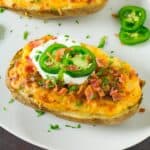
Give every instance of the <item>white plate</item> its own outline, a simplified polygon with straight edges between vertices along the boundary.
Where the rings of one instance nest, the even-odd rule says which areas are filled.
[[[137,46],[129,47],[121,45],[118,39],[116,38],[115,33],[118,33],[120,26],[117,20],[112,18],[111,14],[117,12],[123,5],[132,4],[142,6],[148,11],[148,18],[145,24],[150,27],[150,0],[110,0],[104,9],[96,14],[85,17],[61,20],[50,20],[44,24],[43,20],[29,19],[25,17],[22,18],[18,15],[10,11],[6,11],[0,15],[0,74],[2,78],[0,81],[0,93],[1,97],[0,104],[0,125],[7,130],[21,138],[29,142],[45,148],[60,150],[75,150],[79,149],[83,150],[100,149],[106,149],[117,150],[125,148],[135,144],[143,140],[150,135],[150,104],[149,100],[150,94],[150,45],[150,41]],[[27,41],[23,40],[23,31],[29,31],[30,33],[28,40],[34,39],[47,34],[68,34],[78,40],[97,45],[100,38],[104,35],[108,35],[108,42],[105,48],[108,53],[112,50],[114,50],[116,55],[127,61],[137,69],[141,77],[146,80],[146,85],[144,89],[144,97],[142,105],[147,111],[144,113],[138,113],[133,117],[124,123],[118,126],[109,127],[103,126],[98,126],[94,127],[89,125],[82,125],[82,128],[76,129],[67,128],[63,125],[67,124],[76,125],[77,123],[67,121],[56,117],[50,114],[46,114],[38,119],[34,110],[16,102],[12,104],[7,104],[11,96],[5,85],[5,73],[10,60],[17,50],[23,46]],[[48,133],[48,126],[52,123],[60,124],[61,130]],[[90,35],[91,39],[86,39],[86,35]],[[2,107],[7,107],[5,112]],[[78,19],[79,24],[75,23]],[[59,28],[58,23],[62,24]]]

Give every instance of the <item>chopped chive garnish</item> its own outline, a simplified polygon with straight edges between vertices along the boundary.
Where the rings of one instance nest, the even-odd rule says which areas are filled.
[[[89,39],[90,37],[90,35],[88,35],[87,34],[86,39]]]
[[[43,20],[44,25],[45,24],[48,23],[48,20]]]
[[[77,126],[67,125],[65,125],[65,127],[76,128],[81,128],[81,125],[79,123]]]
[[[44,81],[43,80],[39,80],[38,82],[37,80],[37,84],[40,86],[43,86],[44,85]]]
[[[64,35],[64,37],[69,38],[71,36],[67,35]]]
[[[73,85],[68,88],[69,92],[77,91],[78,90],[78,86],[77,85]]]
[[[105,86],[109,84],[109,81],[107,77],[103,77],[102,80],[102,85]]]
[[[39,50],[35,53],[41,54],[43,52]]]
[[[78,24],[79,24],[79,21],[78,20],[74,21]]]
[[[51,132],[53,130],[60,130],[60,128],[58,124],[50,124],[48,131],[49,132]]]
[[[5,8],[0,7],[0,13],[3,13],[5,10]]]
[[[14,103],[14,100],[15,99],[11,98],[8,103],[10,104]]]
[[[107,38],[107,36],[103,36],[100,41],[98,47],[99,48],[103,48],[105,46]]]
[[[7,111],[7,109],[4,105],[3,110],[3,111]]]
[[[25,31],[23,35],[24,40],[26,40],[28,38],[29,32],[27,31]]]
[[[38,55],[36,55],[35,58],[36,61],[38,61],[40,56]]]
[[[58,22],[58,26],[61,26],[63,24],[59,23]]]
[[[35,110],[37,113],[37,117],[39,117],[45,114],[45,112],[40,110]]]
[[[113,51],[109,52],[112,54],[115,52]]]
[[[105,68],[100,68],[97,73],[98,76],[104,75],[102,74],[105,72]]]

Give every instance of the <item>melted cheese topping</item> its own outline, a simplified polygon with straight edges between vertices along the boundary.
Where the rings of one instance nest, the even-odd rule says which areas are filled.
[[[90,6],[95,5],[93,6],[98,5],[100,5],[104,3],[106,1],[104,0],[0,0],[0,5],[3,6],[9,7],[11,8],[24,9],[40,11],[41,10],[45,10],[49,11],[52,10],[67,9],[81,8]]]
[[[16,55],[15,61],[11,67],[8,73],[8,78],[9,76],[11,84],[10,82],[12,88],[16,90],[25,97],[32,97],[33,102],[37,104],[39,107],[43,107],[49,110],[49,111],[53,111],[63,113],[63,112],[73,114],[79,114],[77,115],[83,117],[87,118],[95,116],[100,116],[106,118],[113,118],[123,113],[132,107],[138,104],[140,101],[142,95],[142,91],[140,85],[140,80],[138,76],[134,73],[131,75],[129,74],[134,70],[131,66],[126,63],[122,63],[118,58],[114,58],[112,66],[116,68],[121,67],[129,72],[126,82],[124,84],[125,87],[123,91],[127,93],[125,96],[120,98],[120,100],[116,101],[112,101],[110,98],[106,97],[101,99],[97,99],[89,101],[84,101],[83,105],[79,107],[79,106],[76,105],[77,103],[80,99],[77,98],[75,94],[61,94],[55,89],[46,89],[38,85],[37,84],[37,83],[33,81],[28,83],[28,79],[31,75],[32,78],[32,73],[26,72],[26,71],[25,67],[29,66],[30,59],[28,62],[27,60],[32,50],[31,46],[31,42],[30,44],[26,45],[21,52],[20,51],[17,57]],[[96,56],[97,57],[106,62],[109,62],[110,57],[104,52],[96,47],[90,46],[86,44],[81,44],[92,51]],[[47,37],[47,36],[41,39],[45,42],[46,42],[53,37]],[[34,67],[35,71],[37,70]]]

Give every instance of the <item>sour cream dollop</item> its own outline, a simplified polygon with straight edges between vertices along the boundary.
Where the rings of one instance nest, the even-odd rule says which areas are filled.
[[[52,39],[45,43],[33,49],[30,55],[30,57],[33,63],[37,69],[39,73],[42,77],[42,78],[47,79],[47,78],[56,77],[57,79],[58,75],[56,74],[52,74],[48,73],[41,69],[39,62],[36,58],[37,54],[38,54],[40,58],[40,56],[49,46],[55,43],[58,43],[66,45],[68,47],[70,47],[76,45],[80,45],[80,43],[75,41],[76,40],[72,40],[72,39],[65,36],[60,36],[55,39]],[[69,83],[76,84],[81,84],[87,80],[88,76],[82,77],[75,77],[77,78],[72,77],[67,74],[64,73],[64,78],[63,76],[64,82],[64,83],[69,84]],[[40,54],[38,53],[39,51],[40,53]]]

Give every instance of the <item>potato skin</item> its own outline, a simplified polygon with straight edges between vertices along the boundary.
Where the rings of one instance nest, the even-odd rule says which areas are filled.
[[[16,54],[12,60],[10,64],[10,66],[7,72],[6,77],[6,84],[12,95],[15,99],[22,103],[35,109],[37,109],[48,112],[52,113],[57,116],[68,120],[75,121],[83,123],[94,124],[114,125],[122,123],[124,121],[135,114],[138,110],[141,102],[142,100],[142,96],[140,99],[137,104],[136,104],[132,107],[131,107],[126,110],[121,114],[119,116],[115,116],[111,118],[106,117],[104,118],[103,116],[99,116],[99,118],[80,118],[74,117],[66,113],[67,114],[63,113],[54,111],[52,111],[47,108],[42,106],[42,107],[35,103],[33,98],[28,95],[28,93],[24,93],[21,89],[19,90],[15,90],[11,87],[9,75],[9,71],[14,64],[17,59],[21,58],[22,52],[22,50],[19,50]]]
[[[35,10],[30,10],[26,8],[23,9],[15,7],[11,7],[6,5],[4,5],[0,3],[0,7],[2,7],[10,9],[14,11],[30,17],[34,17],[44,19],[50,19],[61,18],[70,17],[81,16],[85,16],[96,12],[102,9],[105,5],[107,1],[108,0],[102,0],[102,3],[99,4],[87,5],[84,7],[66,9],[50,10],[39,10],[41,11]]]

